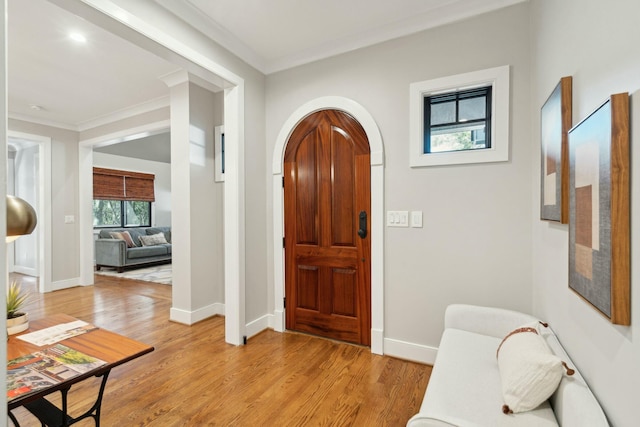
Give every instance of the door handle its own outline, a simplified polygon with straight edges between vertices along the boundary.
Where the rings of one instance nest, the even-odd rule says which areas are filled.
[[[359,214],[359,228],[358,232],[357,232],[360,238],[364,239],[367,235],[367,215],[366,211],[361,211]]]

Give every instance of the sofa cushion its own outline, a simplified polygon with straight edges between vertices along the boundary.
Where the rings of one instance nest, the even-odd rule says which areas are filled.
[[[152,235],[160,233],[163,233],[167,242],[171,243],[172,239],[171,238],[171,227],[166,226],[162,226],[160,227],[154,227],[146,228],[146,231],[145,229],[147,235]]]
[[[112,232],[120,232],[127,231],[130,235],[134,244],[137,246],[143,246],[139,238],[142,235],[146,235],[145,228],[138,228],[132,227],[134,228],[118,228],[104,229],[100,230],[99,234],[99,238],[104,238],[108,239],[112,238],[110,234]]]
[[[142,236],[138,237],[142,243],[143,246],[151,246],[165,244],[169,243],[167,242],[163,233],[159,233],[157,234]]]
[[[518,413],[532,410],[548,399],[557,388],[564,373],[563,363],[561,359],[553,354],[543,338],[539,335],[538,330],[539,323],[535,322],[516,329],[507,335],[499,345],[497,351],[497,357],[502,387],[502,392],[505,404],[502,410],[506,413]]]
[[[136,247],[137,245],[134,243],[130,234],[128,231],[123,231],[121,232],[112,232],[111,231],[110,236],[115,239],[123,240],[125,241],[128,248]]]
[[[167,249],[167,245],[157,245],[153,246],[148,246],[131,248],[126,251],[127,259],[134,259],[150,257],[159,256],[166,256],[170,255]]]
[[[533,410],[524,413],[507,415],[502,413],[501,408],[503,404],[499,371],[496,359],[496,350],[502,339],[457,329],[449,328],[444,331],[434,366],[419,414],[410,421],[412,426],[421,424],[420,418],[426,419],[431,418],[459,426],[534,426],[538,427],[558,425],[548,401]]]

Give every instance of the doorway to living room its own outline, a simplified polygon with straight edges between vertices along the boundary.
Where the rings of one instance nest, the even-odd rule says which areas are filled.
[[[243,344],[246,327],[244,313],[245,297],[244,188],[243,182],[244,162],[244,80],[240,77],[184,43],[174,38],[161,29],[132,15],[123,16],[124,10],[105,0],[86,0],[82,5],[76,4],[62,5],[69,11],[88,20],[177,65],[207,81],[224,89],[225,145],[224,237],[224,286],[225,338],[227,342],[238,345]],[[93,280],[93,253],[92,216],[89,208],[91,198],[92,146],[96,141],[85,140],[80,142],[78,157],[80,178],[79,201],[83,209],[80,215],[80,280],[83,285],[91,284]],[[191,280],[190,268],[177,273],[176,264],[191,266],[187,251],[176,248],[173,254],[174,273],[173,297],[174,305],[169,316],[175,321],[191,324],[208,315],[189,306],[176,306],[177,296],[191,295],[195,287],[205,285]],[[175,196],[171,205],[182,207],[172,212],[172,222],[189,221],[190,209],[189,192],[173,189]],[[180,245],[189,245],[188,238]]]

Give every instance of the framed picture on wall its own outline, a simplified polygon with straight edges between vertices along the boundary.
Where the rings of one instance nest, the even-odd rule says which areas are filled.
[[[561,79],[541,109],[541,185],[540,216],[542,220],[556,221],[564,224],[568,223],[569,213],[569,202],[568,198],[569,188],[568,163],[568,133],[572,123],[572,77],[568,76]]]
[[[570,190],[569,195],[569,287],[607,317],[613,324],[630,325],[630,251],[629,124],[629,97],[626,92],[612,96],[587,117],[569,131]]]

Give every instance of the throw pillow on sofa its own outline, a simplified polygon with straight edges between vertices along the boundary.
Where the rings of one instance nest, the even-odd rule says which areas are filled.
[[[128,231],[124,231],[120,232],[111,232],[109,233],[111,237],[115,239],[123,240],[125,241],[128,248],[137,247]]]
[[[501,380],[503,397],[505,404],[502,409],[505,414],[524,412],[535,409],[550,397],[557,388],[566,369],[568,375],[573,375],[574,371],[568,368],[565,363],[551,351],[544,339],[538,332],[539,321],[514,330],[505,337],[497,349],[497,358]]]
[[[155,234],[146,236],[141,235],[139,238],[142,243],[143,246],[151,246],[163,244],[167,244],[168,243],[163,233],[157,233],[159,234]]]

